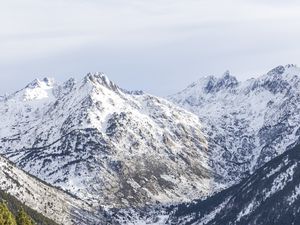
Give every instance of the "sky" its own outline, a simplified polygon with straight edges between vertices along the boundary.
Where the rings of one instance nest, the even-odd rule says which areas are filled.
[[[122,87],[131,90],[143,90],[152,94],[164,96],[178,92],[189,84],[208,75],[220,75],[227,70],[241,80],[260,75],[279,65],[292,64],[300,64],[300,1],[257,0],[124,0],[10,0],[1,2],[0,17],[0,95],[20,89],[35,78],[53,77],[61,83],[72,76],[79,80],[89,72],[104,72],[113,81]]]

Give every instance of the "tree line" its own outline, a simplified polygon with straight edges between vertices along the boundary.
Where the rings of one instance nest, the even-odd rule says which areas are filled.
[[[35,225],[34,221],[31,219],[29,215],[25,212],[23,208],[19,209],[19,210],[16,216],[10,211],[7,205],[3,200],[0,204],[0,225]]]

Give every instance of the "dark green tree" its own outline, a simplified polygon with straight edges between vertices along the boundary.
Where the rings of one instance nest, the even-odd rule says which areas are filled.
[[[0,205],[0,225],[17,225],[16,221],[13,215],[8,208],[5,202],[1,202]]]
[[[19,210],[16,220],[17,221],[17,225],[34,225],[33,221],[32,220],[29,215],[25,212],[23,208],[20,209],[22,210]]]

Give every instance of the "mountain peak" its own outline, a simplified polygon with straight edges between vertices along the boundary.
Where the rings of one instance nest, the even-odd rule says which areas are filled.
[[[22,101],[28,101],[42,99],[43,99],[54,96],[52,94],[53,89],[57,86],[57,85],[54,79],[52,78],[46,77],[42,79],[40,79],[36,78],[26,86],[22,89],[8,96],[8,100],[9,99],[13,98],[17,96]]]
[[[164,100],[148,94],[140,95],[132,95],[120,89],[102,73],[89,73],[78,84],[72,79],[52,89],[32,88],[26,88],[18,92],[13,100],[0,104],[1,124],[0,137],[0,151],[24,169],[44,180],[67,191],[96,206],[101,205],[112,207],[117,206],[141,205],[146,203],[163,202],[169,202],[190,199],[196,196],[205,196],[211,192],[210,183],[213,179],[210,174],[210,167],[207,162],[207,145],[205,136],[202,134],[200,122],[196,116]],[[32,85],[40,85],[48,80],[36,80]]]
[[[41,80],[37,78],[35,79],[26,86],[26,88],[34,89],[35,88],[39,88],[46,89],[53,88],[54,84],[55,84],[55,80],[52,78],[46,77],[42,79]]]
[[[297,68],[297,65],[295,64],[288,64],[284,67],[287,68]]]
[[[297,131],[299,122],[299,104],[296,103],[300,101],[299,95],[300,79],[300,69],[294,65],[289,65],[285,66],[277,66],[269,72],[259,77],[237,83],[236,79],[227,73],[222,77],[217,79],[213,77],[208,80],[204,80],[203,85],[196,88],[190,88],[168,98],[178,105],[197,114],[210,134],[215,135],[212,141],[216,143],[214,148],[224,150],[224,155],[220,156],[222,163],[228,159],[240,162],[244,167],[243,171],[252,172],[273,157],[281,153],[275,150],[278,146],[286,148],[299,138]],[[227,167],[224,178],[235,180],[237,176],[234,170],[239,171],[234,165],[227,165],[227,161],[225,164],[216,165],[216,170],[221,171]],[[236,138],[239,136],[243,138]]]
[[[232,76],[231,75],[229,70],[226,70],[223,74],[222,78],[223,77],[224,78]]]
[[[95,72],[97,73],[88,73],[84,78],[84,82],[90,83],[95,86],[102,85],[100,86],[105,86],[105,87],[114,91],[116,91],[120,90],[118,86],[107,77],[104,73],[100,72]]]
[[[267,73],[267,75],[280,75],[284,73],[285,71],[285,67],[281,65],[279,66],[278,66],[274,68]]]
[[[238,85],[238,81],[237,81],[236,77],[235,77],[231,75],[229,70],[226,70],[220,78],[218,78],[210,77],[205,87],[205,91],[206,89],[207,93],[216,92],[220,91],[222,89],[232,88]]]
[[[284,66],[282,65],[280,65],[270,70],[270,71],[266,74],[270,76],[274,76],[278,75],[277,76],[281,75],[285,73],[292,73],[290,72],[294,73],[299,74],[300,70],[300,68],[295,64],[288,64]]]

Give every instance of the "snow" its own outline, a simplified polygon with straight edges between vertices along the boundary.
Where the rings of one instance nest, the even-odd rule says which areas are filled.
[[[289,199],[287,199],[290,205],[291,205],[299,198],[300,194],[300,185],[296,186],[294,191],[292,195],[287,198]]]
[[[213,210],[207,215],[204,216],[200,221],[195,223],[195,225],[197,224],[198,225],[203,225],[208,224],[206,223],[214,219],[217,214],[224,208],[230,199],[228,199],[223,202],[217,207]]]
[[[91,202],[96,206],[103,206],[116,207],[130,204],[139,205],[158,201],[167,203],[171,202],[188,201],[194,198],[207,196],[212,193],[213,178],[209,176],[210,167],[208,162],[206,137],[202,134],[200,121],[197,116],[163,99],[147,94],[141,94],[137,95],[124,91],[111,81],[103,73],[89,74],[80,81],[71,79],[61,85],[49,79],[35,80],[23,89],[8,96],[6,100],[0,102],[0,112],[2,116],[0,120],[0,142],[2,146],[0,152],[18,165],[22,169],[53,185],[71,193],[85,201]],[[141,202],[132,202],[133,195],[141,195],[136,199]]]
[[[72,219],[74,220],[72,213],[72,210],[78,208],[91,210],[85,203],[78,200],[74,199],[61,191],[42,183],[24,172],[16,167],[7,160],[0,156],[0,186],[1,190],[5,191],[15,197],[19,200],[24,203],[28,206],[49,218],[55,221],[60,224],[70,225],[73,224]]]
[[[300,127],[300,69],[293,65],[288,65],[284,67],[277,67],[270,72],[255,79],[240,82],[227,71],[222,77],[209,76],[201,79],[177,94],[168,97],[169,100],[191,112],[197,114],[204,128],[203,132],[208,138],[210,157],[210,164],[216,173],[222,176],[222,181],[216,188],[223,186],[229,186],[239,181],[248,174],[252,172],[276,156],[281,154],[298,140],[300,134],[296,132]]]
[[[283,171],[275,177],[277,178],[275,179],[274,180],[271,188],[264,196],[264,200],[265,200],[271,196],[275,193],[283,189],[287,184],[287,183],[292,181],[293,180],[293,176],[295,169],[297,166],[297,164],[294,164],[285,171]]]
[[[255,210],[257,206],[255,206],[255,201],[251,201],[247,206],[247,207],[240,212],[237,217],[237,222],[238,222],[244,217],[248,215]]]
[[[78,197],[76,201],[68,195],[42,184],[15,167],[9,166],[9,172],[23,183],[19,190],[12,181],[5,183],[6,178],[3,172],[7,170],[7,162],[0,157],[0,182],[9,192],[39,211],[43,212],[44,203],[34,204],[34,199],[47,195],[50,201],[58,202],[58,206],[46,215],[65,224],[69,223],[71,214],[70,207],[79,214],[83,207],[89,212],[98,208],[141,206],[146,204],[188,202],[194,199],[204,198],[237,182],[274,157],[282,153],[298,140],[300,124],[300,69],[290,65],[283,68],[279,67],[256,79],[240,82],[228,72],[219,77],[210,76],[199,80],[177,94],[169,97],[172,102],[155,96],[143,93],[136,94],[121,89],[102,73],[89,74],[80,81],[71,79],[61,85],[49,78],[37,79],[21,90],[9,95],[0,97],[0,152],[27,172]],[[276,174],[272,187],[264,193],[265,200],[284,188],[293,177],[295,166],[278,175],[277,172],[283,170],[281,166],[267,172],[266,179]],[[138,218],[131,221],[131,225],[146,224],[165,224],[169,217],[163,213],[155,221]],[[198,224],[204,224],[213,219],[226,205],[226,201],[202,219]],[[238,214],[238,220],[252,212],[256,206],[256,202],[251,202]],[[299,185],[287,199],[291,204],[300,196]],[[190,215],[182,219],[186,222],[192,219],[194,215]],[[24,194],[26,189],[35,190],[30,194]],[[90,203],[93,207],[86,206],[85,202]]]

